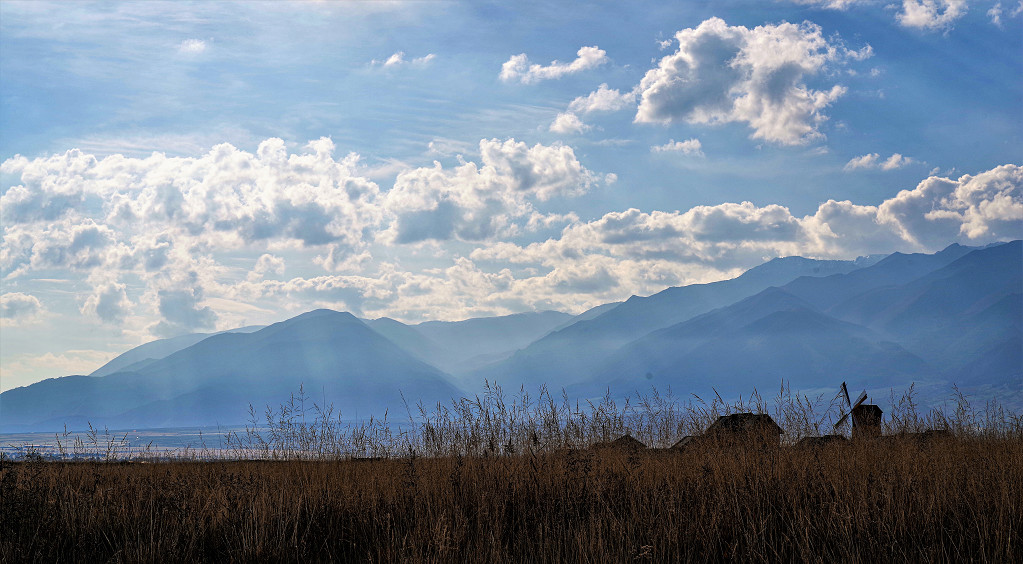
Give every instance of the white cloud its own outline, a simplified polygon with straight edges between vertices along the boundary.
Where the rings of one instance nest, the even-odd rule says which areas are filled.
[[[107,281],[93,284],[93,292],[86,300],[80,309],[81,313],[95,315],[104,323],[115,324],[121,323],[130,313],[132,305],[126,294],[126,284],[113,281]]]
[[[870,153],[861,156],[852,158],[844,167],[844,170],[849,171],[860,169],[865,169],[876,168],[878,160],[881,156],[877,153]]]
[[[73,150],[64,154],[30,161],[19,157],[3,163],[4,172],[20,176],[22,184],[11,187],[1,198],[6,238],[24,224],[36,230],[50,222],[42,232],[66,229],[60,220],[74,226],[60,232],[66,250],[56,243],[45,258],[52,263],[90,267],[96,260],[82,254],[139,231],[143,225],[150,233],[167,230],[232,247],[281,239],[308,246],[345,242],[358,246],[363,228],[381,218],[369,203],[380,192],[375,184],[353,174],[359,159],[354,154],[337,161],[332,158],[334,146],[328,138],[309,143],[307,154],[289,156],[280,138],[261,142],[256,154],[245,153],[228,144],[218,145],[201,158],[169,158],[157,153],[141,160],[115,155],[100,160]]]
[[[128,300],[125,283],[118,280],[117,272],[131,273],[146,287],[140,306],[160,315],[165,322],[152,328],[160,334],[210,328],[217,318],[202,302],[205,288],[216,286],[215,278],[224,271],[210,253],[248,253],[262,249],[323,249],[337,265],[366,252],[365,234],[371,235],[384,223],[386,214],[379,204],[379,187],[356,174],[358,156],[333,159],[334,145],[328,138],[310,142],[305,153],[289,155],[281,139],[268,139],[252,154],[223,143],[199,158],[169,158],[157,152],[143,159],[112,155],[101,160],[76,150],[31,160],[18,156],[3,162],[0,169],[16,181],[0,198],[3,237],[0,243],[0,270],[9,280],[30,272],[57,269],[77,273],[88,279],[91,290],[80,296],[81,311],[108,323],[118,323],[137,306]]]
[[[384,206],[398,218],[391,230],[393,240],[400,243],[446,239],[481,240],[516,231],[515,219],[529,216],[534,210],[531,200],[545,201],[557,196],[575,196],[583,193],[600,181],[599,177],[582,166],[571,148],[563,145],[546,146],[538,144],[531,147],[511,139],[502,142],[496,139],[480,141],[481,164],[466,162],[453,169],[446,169],[436,162],[433,167],[415,169],[399,174],[392,189],[384,196]]]
[[[1003,13],[1002,7],[1000,2],[998,2],[987,11],[987,12],[992,24],[998,27],[1002,27],[1002,22],[1001,17]]]
[[[790,0],[797,4],[815,6],[827,9],[840,10],[844,10],[855,4],[863,4],[870,3],[872,0]]]
[[[34,296],[19,292],[13,292],[0,295],[0,319],[6,325],[17,325],[30,323],[36,320],[44,310],[40,301]]]
[[[203,298],[203,293],[199,287],[181,289],[166,289],[158,290],[159,310],[163,320],[148,328],[152,334],[161,337],[172,337],[182,334],[214,329],[217,315],[210,307],[201,305]]]
[[[551,124],[549,128],[550,131],[563,134],[582,133],[592,127],[582,122],[576,114],[569,112],[564,113],[559,113],[556,118]]]
[[[197,55],[206,51],[208,45],[206,41],[199,39],[188,39],[181,42],[178,46],[178,52],[182,54],[191,55]]]
[[[916,164],[920,162],[910,157],[906,157],[898,153],[894,153],[886,159],[882,159],[879,153],[871,153],[852,158],[843,168],[847,172],[859,169],[878,169],[888,171],[898,169],[911,164]]]
[[[953,179],[932,178],[875,206],[828,200],[813,214],[799,218],[784,206],[773,204],[758,206],[749,202],[702,206],[675,212],[629,210],[608,213],[594,221],[580,222],[575,216],[549,219],[569,222],[556,237],[523,245],[501,240],[487,240],[467,256],[453,256],[447,266],[410,272],[388,262],[379,264],[375,273],[364,275],[333,275],[232,285],[237,295],[270,296],[277,302],[313,303],[348,309],[367,316],[385,315],[406,320],[451,319],[551,308],[572,311],[638,294],[649,294],[673,285],[708,282],[733,276],[771,256],[797,255],[839,259],[896,250],[933,252],[952,242],[977,245],[1023,235],[1023,168],[1007,165],[976,175]]]
[[[503,64],[499,77],[502,81],[509,82],[518,81],[525,84],[535,83],[544,80],[557,79],[563,76],[594,68],[607,62],[606,52],[596,46],[588,47],[583,46],[578,50],[576,59],[570,63],[564,63],[554,60],[547,66],[530,63],[526,54],[515,55]]]
[[[933,30],[950,28],[952,24],[966,13],[968,8],[966,0],[902,0],[902,10],[896,14],[896,19],[901,26],[922,29]]]
[[[474,251],[470,257],[479,264],[513,265],[536,270],[537,274],[511,282],[509,288],[532,288],[532,295],[585,301],[589,298],[620,299],[632,293],[653,292],[666,286],[720,279],[760,263],[764,257],[796,255],[847,259],[866,254],[891,252],[895,250],[934,252],[953,242],[975,245],[1023,237],[1023,167],[1005,165],[979,174],[955,179],[932,177],[876,206],[831,200],[821,204],[814,214],[796,217],[786,207],[774,204],[757,206],[749,202],[694,207],[683,212],[642,211],[634,209],[609,213],[596,220],[568,225],[559,237],[521,246],[502,241]],[[558,284],[572,273],[599,271],[607,276],[590,277],[586,292]]]
[[[1003,17],[1006,13],[1002,6],[1001,2],[998,2],[987,11],[987,14],[992,24],[1000,28],[1003,28]],[[1011,18],[1017,18],[1023,11],[1023,2],[1017,2],[1019,3],[1008,12],[1008,16]]]
[[[694,156],[701,157],[705,156],[702,150],[702,145],[699,139],[693,138],[684,141],[677,142],[672,139],[664,145],[650,147],[652,152],[678,152],[688,156]]]
[[[904,190],[879,206],[879,217],[898,226],[898,233],[906,240],[930,249],[949,240],[985,242],[1020,238],[1023,234],[1023,166],[1004,165],[974,176],[965,175],[956,180],[939,177],[929,177],[912,190]]]
[[[283,274],[285,267],[285,262],[283,258],[265,253],[258,258],[255,266],[253,272],[260,274],[272,273],[275,274]]]
[[[381,61],[374,59],[370,64],[382,66],[386,68],[394,68],[409,65],[424,65],[432,61],[436,58],[435,54],[431,53],[424,56],[411,59],[406,59],[406,53],[399,50],[386,59]]]
[[[639,85],[640,99],[635,121],[641,123],[710,123],[743,122],[753,129],[752,138],[787,145],[801,144],[823,137],[818,126],[828,118],[822,111],[844,94],[847,89],[836,84],[818,91],[805,85],[805,78],[823,74],[833,65],[869,57],[873,51],[868,46],[858,51],[849,51],[836,39],[826,39],[820,27],[813,23],[766,25],[751,29],[741,26],[729,26],[720,18],[712,18],[695,27],[676,32],[679,49],[673,54],[663,57],[656,68],[647,72]]]
[[[636,92],[628,92],[623,94],[616,89],[610,89],[606,83],[600,85],[597,90],[584,97],[577,97],[568,105],[568,111],[575,113],[588,113],[600,111],[617,111],[635,104],[636,96]]]
[[[894,153],[880,165],[881,169],[886,171],[893,170],[918,162],[913,159],[902,155],[898,153]]]
[[[23,288],[29,274],[57,270],[75,281],[80,312],[137,334],[169,335],[267,321],[320,306],[347,309],[361,315],[385,315],[408,320],[502,314],[533,309],[579,309],[680,284],[711,281],[735,275],[770,256],[795,255],[841,258],[895,250],[931,252],[950,243],[979,244],[1023,236],[1023,168],[1012,164],[958,179],[933,177],[876,205],[828,200],[809,216],[796,216],[782,204],[727,203],[678,211],[614,211],[587,222],[563,208],[561,201],[615,180],[584,168],[570,147],[485,138],[479,144],[477,161],[408,169],[398,174],[391,189],[384,190],[356,175],[357,157],[334,158],[330,140],[317,140],[292,155],[281,140],[267,140],[253,154],[223,145],[197,158],[170,159],[160,155],[136,159],[114,156],[100,160],[74,151],[39,159],[13,158],[1,165],[5,176],[18,182],[4,194],[0,261],[9,280]],[[40,311],[31,298],[18,298],[11,311]],[[698,150],[694,138],[664,145],[681,152]],[[543,239],[529,244],[526,233],[543,234]],[[876,168],[893,159],[877,156],[872,159]],[[295,216],[292,210],[312,210]]]

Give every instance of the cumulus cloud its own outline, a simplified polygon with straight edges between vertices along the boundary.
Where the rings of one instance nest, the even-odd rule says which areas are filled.
[[[52,157],[29,160],[19,157],[3,163],[3,171],[20,177],[22,184],[11,187],[0,199],[4,211],[5,239],[20,226],[57,222],[51,230],[66,228],[60,222],[70,223],[61,237],[70,242],[65,250],[57,246],[46,250],[51,263],[72,261],[85,250],[103,247],[107,242],[130,235],[143,224],[151,231],[165,231],[199,238],[222,245],[237,246],[279,239],[307,246],[341,242],[358,245],[363,227],[380,219],[368,203],[378,195],[378,186],[354,174],[358,159],[355,154],[336,161],[332,156],[334,145],[328,138],[309,143],[309,153],[288,155],[281,139],[270,139],[261,143],[255,155],[226,144],[218,145],[201,158],[169,158],[157,152],[143,160],[114,155],[101,160],[74,150]]]
[[[636,92],[630,92],[622,93],[615,89],[610,89],[606,83],[600,85],[597,90],[586,96],[577,97],[571,101],[566,112],[559,113],[550,127],[550,131],[566,134],[571,133],[579,133],[593,128],[579,119],[579,114],[588,114],[596,112],[612,112],[635,105]]]
[[[765,25],[751,29],[741,26],[729,26],[720,18],[712,18],[693,28],[681,30],[674,35],[679,45],[678,51],[661,59],[657,67],[648,71],[639,85],[639,104],[635,119],[639,123],[746,123],[753,131],[750,137],[784,145],[798,145],[823,137],[818,126],[828,118],[823,111],[846,92],[845,87],[836,84],[818,90],[807,86],[805,79],[824,74],[833,66],[868,57],[873,53],[868,46],[858,51],[850,51],[834,38],[826,38],[820,27],[813,23]]]
[[[893,198],[884,202],[879,208],[879,217],[896,226],[899,234],[906,240],[929,249],[948,240],[987,242],[1023,236],[1023,166],[1004,165],[974,176],[965,175],[956,180],[939,177],[929,177],[912,190],[903,190]]]
[[[404,51],[397,51],[385,60],[378,60],[374,59],[370,64],[377,66],[381,66],[387,68],[394,68],[409,65],[424,65],[432,61],[436,58],[435,54],[431,53],[424,56],[410,59],[406,59],[406,55]]]
[[[157,291],[158,305],[159,311],[163,319],[148,329],[152,334],[161,337],[171,337],[183,334],[215,329],[217,315],[210,307],[201,305],[203,298],[203,292],[198,286],[193,288],[163,289]]]
[[[901,11],[896,14],[896,20],[905,27],[930,30],[945,29],[950,28],[955,21],[964,16],[968,8],[966,0],[903,0]]]
[[[284,273],[285,267],[285,262],[283,258],[269,254],[262,254],[257,260],[252,272],[261,278],[268,273],[280,275]]]
[[[787,207],[775,204],[760,206],[748,202],[701,206],[674,212],[629,210],[609,213],[593,221],[568,225],[557,238],[521,246],[502,241],[474,251],[471,256],[477,263],[511,264],[539,272],[527,280],[559,299],[570,294],[552,283],[568,273],[600,270],[606,273],[601,287],[588,295],[619,299],[633,293],[657,291],[665,286],[721,279],[760,263],[764,257],[797,255],[847,259],[866,254],[889,253],[894,250],[934,252],[953,242],[975,245],[1023,237],[1023,167],[1008,164],[973,176],[968,175],[955,179],[931,177],[875,206],[832,200],[822,203],[813,215],[794,216]],[[515,279],[510,288],[525,288],[527,281]],[[642,272],[651,278],[638,280],[633,273]],[[573,298],[586,299],[585,291]]]
[[[0,295],[0,318],[7,324],[19,324],[32,322],[44,311],[41,302],[34,296],[19,292],[12,292]]]
[[[162,334],[207,327],[216,318],[196,301],[189,306],[178,292],[183,286],[197,300],[190,281],[167,279],[167,271],[194,272],[213,248],[220,252],[253,250],[263,248],[330,249],[335,263],[364,254],[368,243],[363,236],[384,224],[386,213],[378,204],[380,191],[376,184],[357,175],[358,155],[334,159],[334,145],[328,138],[311,142],[303,153],[289,154],[281,139],[268,139],[252,154],[223,143],[198,158],[170,158],[158,153],[140,159],[114,155],[100,159],[77,150],[32,160],[18,156],[3,162],[0,169],[16,181],[0,198],[3,237],[0,243],[0,270],[6,278],[52,269],[78,273],[92,281],[93,289],[82,298],[82,311],[112,324],[124,318],[130,306],[124,284],[95,273],[132,272],[148,289],[143,304],[162,314],[176,316],[158,329]]]
[[[388,190],[357,176],[357,157],[334,158],[331,141],[322,139],[291,155],[280,140],[265,141],[253,154],[224,145],[196,158],[170,159],[158,154],[137,160],[118,156],[100,159],[74,152],[35,159],[13,158],[2,164],[5,179],[15,179],[0,203],[4,214],[0,258],[6,276],[20,286],[28,273],[60,272],[86,290],[76,297],[84,315],[106,323],[133,325],[132,332],[164,336],[267,321],[315,307],[333,307],[368,316],[385,315],[408,320],[493,315],[545,308],[575,310],[675,285],[711,281],[733,276],[771,256],[796,255],[838,258],[893,251],[934,251],[952,242],[976,245],[1023,236],[1023,168],[1012,164],[959,178],[930,177],[882,202],[827,201],[810,215],[798,216],[781,203],[734,202],[675,211],[625,209],[585,221],[564,209],[562,202],[615,179],[584,168],[571,147],[484,138],[478,145],[478,159],[402,170]],[[681,152],[698,150],[694,138],[661,146]],[[18,307],[40,310],[29,298],[17,298]],[[878,169],[889,160],[877,155],[872,162]],[[311,210],[315,213],[291,215],[280,210]]]
[[[888,171],[898,169],[908,165],[919,163],[915,159],[904,156],[898,153],[894,153],[886,159],[883,159],[879,153],[870,153],[864,155],[852,158],[843,168],[847,172],[859,169],[878,169]]]
[[[855,4],[866,4],[872,0],[790,0],[797,4],[815,6],[827,9],[840,10],[844,10]]]
[[[452,319],[550,308],[574,311],[637,294],[653,293],[668,286],[712,281],[734,276],[772,256],[800,255],[827,258],[847,258],[896,250],[933,252],[952,242],[976,245],[1023,236],[1023,168],[1011,165],[956,179],[933,177],[874,206],[829,199],[810,215],[797,216],[780,204],[727,203],[674,212],[629,210],[611,212],[586,223],[576,217],[550,218],[568,222],[555,237],[522,245],[507,240],[487,239],[467,256],[454,255],[446,266],[410,271],[388,261],[378,263],[374,272],[363,275],[335,275],[239,283],[229,287],[234,296],[272,296],[276,302],[291,300],[347,309],[366,316],[390,316],[410,320],[437,318]]]
[[[590,93],[589,95],[575,98],[568,106],[568,111],[575,113],[584,113],[617,111],[635,104],[636,95],[634,91],[623,93],[616,89],[610,89],[606,83],[599,85],[597,90]]]
[[[569,74],[573,74],[599,66],[607,62],[606,52],[596,46],[584,46],[578,50],[576,59],[569,63],[563,63],[556,60],[545,66],[530,63],[526,54],[515,55],[503,64],[499,77],[502,81],[509,82],[517,81],[527,85],[544,80],[557,79]]]
[[[569,112],[564,113],[559,113],[556,118],[551,124],[549,128],[550,131],[563,134],[582,133],[592,127],[582,122],[576,114]]]
[[[698,138],[692,138],[685,141],[681,141],[677,142],[672,139],[667,144],[656,146],[652,146],[651,151],[656,153],[675,152],[689,156],[704,157],[702,150],[702,145]]]
[[[400,243],[447,239],[480,240],[514,232],[513,219],[529,216],[534,210],[532,200],[545,201],[558,196],[578,196],[600,181],[600,177],[582,166],[571,147],[560,145],[529,145],[511,139],[503,141],[492,139],[479,142],[480,163],[466,162],[452,169],[446,169],[436,161],[433,167],[413,169],[399,174],[392,189],[384,197],[384,206],[398,218],[392,228],[393,240]]]
[[[80,310],[83,314],[96,315],[103,323],[116,324],[122,322],[129,313],[132,305],[127,296],[126,284],[115,281],[107,281],[93,284],[93,292],[86,300]]]

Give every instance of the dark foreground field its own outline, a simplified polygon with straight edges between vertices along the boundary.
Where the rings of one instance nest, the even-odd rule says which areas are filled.
[[[583,450],[540,455],[466,456],[380,460],[121,463],[97,462],[5,462],[0,475],[0,561],[390,561],[478,561],[497,562],[770,560],[775,561],[1019,561],[1023,555],[1023,440],[971,438],[922,443],[911,439],[831,445],[821,450],[700,448],[681,453],[651,450],[632,452]]]

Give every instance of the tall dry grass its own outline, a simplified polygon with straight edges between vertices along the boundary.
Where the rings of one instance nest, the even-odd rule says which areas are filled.
[[[948,412],[918,412],[911,391],[891,399],[885,440],[838,443],[819,448],[725,448],[706,443],[684,451],[648,449],[630,452],[582,448],[627,432],[656,447],[702,430],[719,414],[731,411],[768,411],[793,437],[829,431],[835,414],[831,402],[783,393],[768,403],[756,395],[737,404],[655,395],[621,405],[609,400],[579,404],[546,394],[506,396],[494,387],[490,393],[427,412],[403,427],[379,421],[345,425],[329,409],[305,411],[300,394],[284,405],[261,414],[264,418],[214,456],[162,462],[0,461],[0,561],[342,561],[493,562],[778,560],[843,561],[1017,561],[1023,558],[1023,432],[1019,417],[991,404],[975,409],[961,396]],[[952,436],[927,441],[902,433],[927,427],[948,428]]]

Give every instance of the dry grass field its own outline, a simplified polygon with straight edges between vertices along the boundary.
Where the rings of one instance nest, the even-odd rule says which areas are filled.
[[[802,420],[802,434],[827,425],[830,416],[813,412],[813,401],[781,397],[771,412],[788,432],[778,447],[727,447],[704,443],[681,451],[662,448],[630,451],[584,447],[626,431],[658,447],[728,408],[749,406],[680,406],[657,398],[642,408],[597,404],[573,411],[541,394],[541,398],[506,405],[498,395],[435,414],[415,427],[393,434],[380,425],[339,428],[319,417],[306,425],[292,403],[268,414],[277,426],[234,439],[235,450],[176,460],[6,460],[0,469],[0,561],[281,561],[488,562],[721,561],[1020,561],[1023,553],[1023,434],[1018,416],[988,409],[914,415],[904,403],[887,415],[887,436],[879,440],[843,441],[813,449],[788,445]],[[893,427],[941,423],[952,435],[926,441]],[[349,449],[344,457],[322,445],[331,440]],[[353,449],[376,452],[377,458],[356,458]]]

